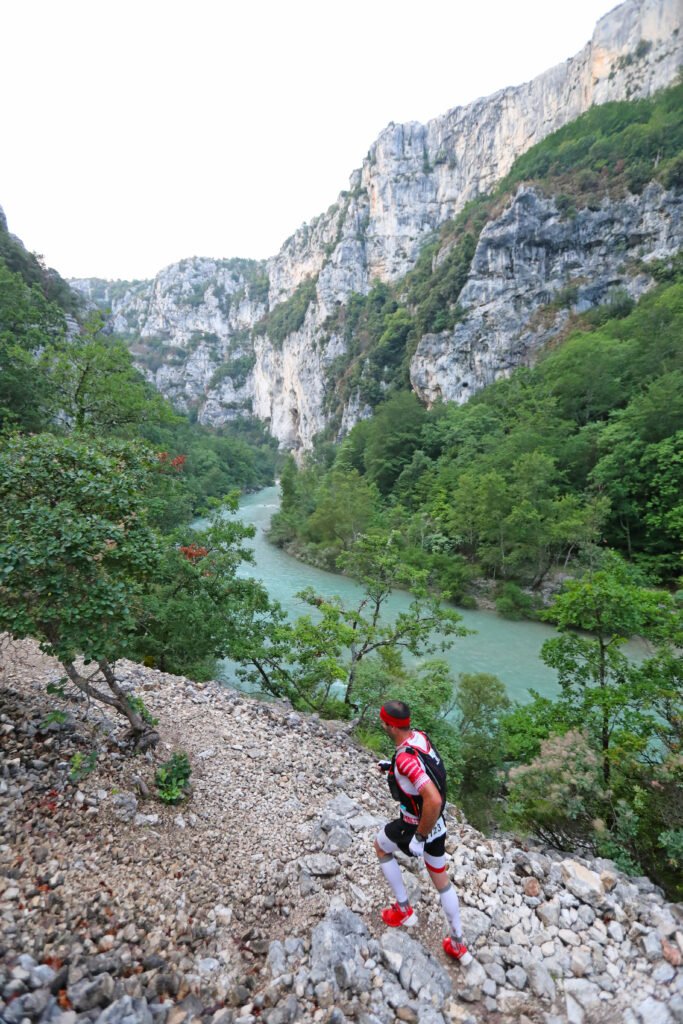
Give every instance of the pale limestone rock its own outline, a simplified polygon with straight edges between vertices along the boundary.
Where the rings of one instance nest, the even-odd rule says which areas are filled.
[[[640,196],[630,196],[618,201],[605,200],[597,210],[582,209],[573,217],[561,217],[554,199],[545,199],[532,188],[521,186],[505,210],[485,227],[480,236],[467,281],[457,302],[465,315],[452,331],[423,335],[410,365],[411,383],[420,397],[430,405],[438,399],[463,403],[477,391],[501,377],[507,377],[518,365],[530,364],[545,345],[566,325],[570,311],[579,312],[610,301],[617,293],[625,293],[637,301],[655,282],[645,270],[633,275],[630,265],[674,255],[683,246],[683,197],[651,183]],[[565,306],[550,310],[548,306],[568,295]],[[541,308],[548,314],[539,318]]]
[[[587,886],[600,896],[604,893],[603,884],[598,874],[577,861],[569,859],[566,859],[561,862],[562,873],[566,883],[574,879],[579,880],[583,885]]]

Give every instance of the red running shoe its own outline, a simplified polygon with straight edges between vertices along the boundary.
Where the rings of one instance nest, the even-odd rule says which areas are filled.
[[[409,905],[403,909],[397,902],[390,907],[382,910],[381,915],[384,922],[390,927],[397,927],[401,925],[408,927],[414,926],[417,922],[417,917],[413,910]]]
[[[464,944],[453,940],[450,936],[443,939],[443,947],[446,954],[457,961],[464,966],[468,966],[473,961],[473,957],[469,952]]]

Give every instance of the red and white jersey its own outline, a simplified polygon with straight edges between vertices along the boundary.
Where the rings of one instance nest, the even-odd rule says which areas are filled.
[[[394,772],[397,782],[403,792],[414,796],[418,795],[427,783],[431,781],[420,760],[416,754],[405,751],[404,747],[408,746],[425,753],[429,753],[432,747],[424,733],[414,729],[398,749],[396,756]],[[414,824],[418,822],[419,818],[409,812],[402,802],[401,810],[403,818],[409,823]]]

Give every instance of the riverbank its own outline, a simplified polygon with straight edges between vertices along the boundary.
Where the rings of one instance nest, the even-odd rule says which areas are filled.
[[[266,539],[272,544],[287,555],[299,561],[303,564],[332,574],[347,578],[352,578],[336,566],[336,557],[331,563],[325,559],[314,555],[310,546],[300,543],[296,540],[278,543],[267,534]],[[475,608],[496,613],[495,599],[492,594],[495,585],[495,581],[480,579],[471,581],[471,588],[467,594],[473,603],[466,602],[464,606],[446,600],[444,604],[451,604],[459,611],[462,607]]]
[[[122,744],[123,730],[94,705],[72,704],[65,723],[42,724],[54,699],[45,697],[45,685],[61,676],[58,666],[29,643],[5,645],[0,658],[3,707],[0,723],[4,758],[0,782],[1,1018],[11,1024],[29,1021],[165,1024],[323,1022],[479,1022],[494,1014],[502,1024],[527,1018],[540,1024],[674,1021],[683,1012],[683,907],[669,904],[648,879],[628,879],[608,861],[589,861],[481,836],[449,806],[449,871],[460,894],[466,935],[476,960],[467,970],[446,961],[440,948],[445,922],[429,883],[411,864],[403,865],[420,924],[409,934],[383,928],[379,912],[388,895],[372,854],[372,836],[393,810],[370,753],[356,746],[340,724],[300,715],[283,704],[264,704],[215,683],[205,687],[125,661],[117,666],[122,684],[140,694],[159,721],[160,748],[133,759]],[[187,750],[192,767],[193,798],[185,806],[165,807],[154,798],[154,769],[175,749]],[[68,779],[73,753],[97,751],[96,768],[76,783]]]

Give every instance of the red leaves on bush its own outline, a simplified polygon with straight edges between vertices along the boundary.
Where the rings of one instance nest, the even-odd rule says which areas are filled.
[[[160,463],[169,465],[174,469],[178,471],[183,467],[186,461],[186,455],[182,454],[179,454],[171,458],[169,453],[165,451],[157,453],[157,458]]]
[[[180,546],[179,550],[187,560],[193,563],[193,564],[208,554],[208,549],[193,543],[185,546]]]

